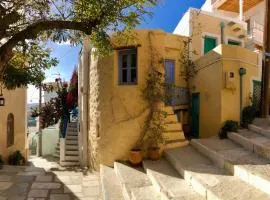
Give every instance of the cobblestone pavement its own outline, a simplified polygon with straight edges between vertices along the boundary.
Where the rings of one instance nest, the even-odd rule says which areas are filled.
[[[32,157],[30,160],[31,165],[22,167],[14,166],[5,166],[0,171],[0,200],[100,200],[100,194],[99,173],[92,173],[85,171],[84,172],[78,168],[68,169],[62,168],[55,162],[51,162],[44,158]]]

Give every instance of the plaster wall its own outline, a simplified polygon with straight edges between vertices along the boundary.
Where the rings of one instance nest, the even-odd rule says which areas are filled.
[[[176,71],[175,75],[176,85],[181,86],[185,86],[185,82],[180,77],[180,63],[181,49],[183,49],[183,37],[173,35],[157,30],[138,30],[134,32],[136,40],[131,42],[121,42],[117,44],[120,47],[134,45],[138,46],[137,51],[137,85],[120,85],[118,75],[118,50],[114,50],[111,55],[101,58],[97,58],[92,53],[90,68],[89,117],[90,121],[89,132],[89,164],[91,167],[98,168],[97,163],[112,165],[115,160],[124,160],[128,158],[129,151],[134,145],[139,137],[149,110],[147,104],[142,97],[142,92],[148,73],[151,55],[155,55],[155,66],[160,72],[164,73],[163,63],[164,59],[173,59],[176,63]]]
[[[200,97],[199,124],[199,138],[206,138],[211,136],[216,135],[220,127],[221,121],[221,113],[222,115],[221,108],[222,106],[221,101],[222,79],[222,64],[220,60],[221,59],[221,55],[214,51],[207,54],[200,59],[195,62],[197,66],[199,71],[198,72],[192,80],[191,78],[191,85],[190,83],[192,93],[199,93]]]
[[[240,122],[240,80],[239,69],[244,67],[247,71],[247,73],[244,77],[243,82],[243,107],[250,105],[250,101],[249,98],[252,93],[252,82],[259,74],[258,54],[238,46],[224,45],[220,45],[210,52],[196,61],[198,72],[194,79],[191,80],[192,93],[200,93],[200,137],[204,138],[217,135],[223,123],[227,120],[234,120]],[[233,81],[234,89],[227,89],[225,83],[225,72],[234,72],[235,77]]]
[[[59,124],[57,124],[57,125],[43,129],[42,132],[43,136],[42,134],[42,154],[43,156],[52,155],[56,152],[57,143],[59,142]]]
[[[222,122],[225,122],[227,120],[234,120],[240,122],[240,81],[239,68],[246,68],[246,75],[243,76],[243,108],[251,104],[250,99],[251,94],[252,96],[253,88],[253,81],[255,77],[259,75],[259,71],[258,54],[252,52],[246,49],[239,47],[233,47],[224,45],[222,49],[223,61],[222,60],[223,69],[222,67],[223,74],[223,78],[222,76],[223,81],[222,100]],[[235,90],[225,89],[225,72],[234,72],[235,76],[234,85],[235,83]]]
[[[192,16],[192,22],[191,26],[193,27],[192,30],[193,30],[191,35],[192,41],[192,50],[196,52],[195,54],[192,54],[192,58],[195,60],[199,58],[204,55],[204,37],[206,36],[213,37],[217,39],[217,46],[221,44],[221,25],[222,21],[225,25],[224,32],[224,43],[227,44],[229,40],[233,40],[241,42],[242,46],[244,46],[244,40],[238,38],[236,33],[233,30],[228,24],[231,21],[228,19],[224,19],[210,15],[206,13],[197,11],[198,10],[194,10]]]
[[[5,100],[5,106],[1,107],[0,108],[0,155],[2,155],[4,159],[6,159],[10,153],[11,153],[17,150],[20,150],[22,154],[26,156],[26,89],[22,89],[10,90],[10,91],[3,89],[3,93]],[[7,118],[9,113],[13,113],[14,117],[14,145],[8,148],[7,147]]]

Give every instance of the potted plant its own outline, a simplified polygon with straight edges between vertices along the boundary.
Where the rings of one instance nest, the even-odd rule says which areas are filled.
[[[21,153],[20,151],[15,151],[15,152],[9,155],[8,160],[8,164],[13,165],[24,165],[26,161],[24,157]]]
[[[227,133],[230,132],[237,132],[239,127],[238,124],[238,122],[231,120],[226,120],[219,133],[219,138],[222,139],[226,139],[227,137]]]
[[[136,143],[136,144],[130,151],[129,155],[129,159],[130,163],[134,166],[137,166],[141,164],[143,159],[142,151],[141,146],[141,139],[139,139]]]
[[[158,110],[153,110],[153,111],[150,115],[149,120],[147,123],[148,126],[145,137],[146,142],[148,145],[148,158],[152,160],[158,160],[161,156],[162,152],[161,151],[161,146],[164,142],[163,134],[165,130],[164,120],[166,116],[166,113],[162,111]]]

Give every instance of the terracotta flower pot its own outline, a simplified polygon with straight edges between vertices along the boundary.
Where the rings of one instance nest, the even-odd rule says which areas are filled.
[[[141,164],[143,159],[143,157],[140,149],[134,149],[130,151],[129,160],[132,165],[136,166]]]
[[[152,160],[159,160],[161,156],[160,150],[161,149],[157,147],[155,148],[149,148],[148,151],[148,158]]]

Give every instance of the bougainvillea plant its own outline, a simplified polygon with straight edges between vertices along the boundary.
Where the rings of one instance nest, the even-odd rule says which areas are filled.
[[[72,74],[72,76],[70,82],[69,91],[67,97],[67,104],[69,109],[71,109],[75,108],[78,104],[78,75],[77,68],[75,68]]]

